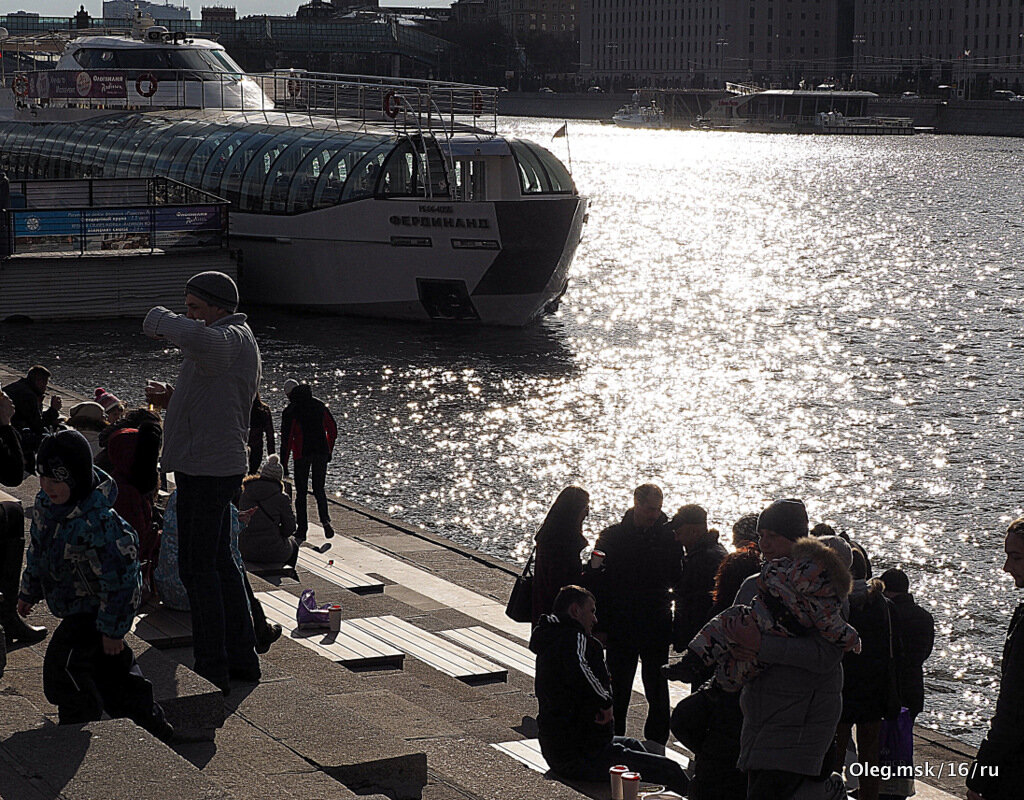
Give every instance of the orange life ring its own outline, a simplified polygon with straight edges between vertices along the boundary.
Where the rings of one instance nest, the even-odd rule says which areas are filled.
[[[483,112],[483,96],[480,90],[475,90],[473,97],[472,108],[474,116],[480,116]]]
[[[403,102],[401,96],[397,95],[394,90],[388,90],[385,94],[383,100],[383,111],[389,118],[394,119],[398,114],[401,109]]]
[[[18,74],[13,78],[12,85],[12,90],[14,94],[20,97],[24,97],[28,94],[29,88],[29,80],[26,74]]]
[[[158,85],[157,78],[150,72],[140,74],[136,79],[135,84],[136,91],[139,95],[147,98],[151,97],[156,93]],[[148,88],[143,90],[143,82],[148,82]]]

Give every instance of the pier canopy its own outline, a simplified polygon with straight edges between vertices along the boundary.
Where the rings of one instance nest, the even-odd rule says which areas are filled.
[[[229,200],[235,211],[265,214],[296,214],[372,196],[448,197],[444,159],[433,137],[393,135],[335,128],[292,127],[273,121],[273,115],[261,116],[261,122],[220,116],[194,118],[148,114],[112,115],[74,122],[41,123],[15,122],[0,126],[0,167],[15,177],[60,179],[162,176],[191,185]]]

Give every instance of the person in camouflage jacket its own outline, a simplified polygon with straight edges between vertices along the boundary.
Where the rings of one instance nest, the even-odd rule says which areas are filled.
[[[36,455],[41,487],[33,508],[28,553],[19,593],[18,614],[26,617],[34,604],[45,598],[50,611],[62,621],[51,637],[43,662],[43,685],[46,698],[57,707],[61,725],[99,720],[105,710],[111,717],[127,717],[162,740],[169,741],[174,734],[159,705],[153,701],[152,684],[141,674],[133,654],[123,639],[130,629],[141,599],[141,576],[138,558],[139,537],[113,509],[117,486],[109,476],[94,467],[88,441],[78,431],[66,430],[44,438]]]

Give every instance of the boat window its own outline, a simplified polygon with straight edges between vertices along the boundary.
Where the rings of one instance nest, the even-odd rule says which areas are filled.
[[[109,69],[115,67],[114,52],[108,49],[84,48],[75,52],[74,57],[77,62],[85,69]]]
[[[295,213],[296,209],[289,207],[289,200],[293,195],[293,190],[296,184],[300,185],[308,181],[312,184],[312,178],[299,166],[306,163],[306,157],[314,147],[322,141],[323,133],[319,131],[310,132],[299,129],[294,132],[303,135],[290,139],[286,147],[273,163],[273,180],[265,187],[263,207],[271,213]]]
[[[286,206],[286,213],[301,213],[312,209],[316,186],[322,174],[337,153],[354,140],[352,134],[342,134],[313,142],[313,146],[295,170],[296,178],[292,181]]]
[[[218,65],[220,71],[232,73],[237,77],[241,77],[243,70],[228,54],[226,51],[216,50],[205,51],[207,57],[213,60]]]
[[[287,181],[291,178],[275,168],[275,164],[280,156],[294,140],[302,136],[305,131],[301,129],[286,129],[282,130],[278,128],[276,133],[254,152],[248,165],[244,172],[240,188],[241,193],[239,203],[240,210],[262,213],[284,212],[284,201],[280,202],[280,208],[272,209],[264,202],[268,194],[268,188],[276,187],[287,196]]]
[[[314,192],[312,208],[320,208],[334,205],[340,202],[344,186],[353,168],[368,150],[380,142],[380,138],[371,136],[356,136],[339,151],[321,170]]]
[[[382,165],[389,152],[393,149],[394,145],[393,141],[387,141],[365,154],[361,160],[353,166],[342,190],[341,198],[342,202],[373,196],[381,170]]]
[[[456,161],[454,165],[454,195],[456,199],[468,201],[478,201],[486,199],[486,165],[483,160],[475,159],[462,159]]]
[[[195,151],[203,141],[207,132],[215,131],[218,127],[215,123],[195,122],[190,121],[175,126],[175,134],[168,139],[166,146],[162,149],[157,158],[157,167],[154,174],[166,176],[176,180],[180,180],[189,161],[191,153]]]
[[[219,187],[211,187],[210,190],[238,205],[241,198],[241,187],[244,174],[251,163],[254,156],[274,134],[268,133],[255,133],[248,136],[234,151],[224,169]]]
[[[148,71],[173,70],[197,73],[210,73],[229,74],[236,78],[241,77],[242,69],[222,51],[173,47],[152,48],[144,47],[117,48],[119,49],[85,48],[77,50],[73,57],[85,69],[118,69]],[[218,76],[196,75],[187,76],[194,80],[216,80]]]
[[[519,167],[521,189],[523,194],[550,193],[573,193],[575,188],[571,177],[560,161],[551,153],[538,145],[519,140],[511,140],[510,145]]]
[[[393,150],[384,165],[378,193],[385,196],[449,197],[447,178],[444,161],[434,141],[417,138],[404,140]]]
[[[171,126],[167,123],[163,121],[150,126],[148,131],[144,133],[136,152],[132,157],[130,174],[137,175],[161,174],[156,172],[155,166],[164,143],[171,133]]]
[[[212,132],[202,140],[188,160],[188,164],[183,176],[182,181],[193,186],[199,186],[204,169],[212,155],[223,141],[232,132],[226,128]]]

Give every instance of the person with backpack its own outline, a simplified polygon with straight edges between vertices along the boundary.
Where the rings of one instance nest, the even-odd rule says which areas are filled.
[[[325,489],[327,465],[330,461],[337,434],[337,424],[327,405],[314,396],[310,387],[290,379],[284,386],[290,403],[282,413],[281,430],[280,461],[286,476],[290,454],[294,459],[296,496],[295,501],[297,523],[296,538],[301,542],[307,538],[307,508],[306,497],[311,475],[313,494],[316,500],[319,518],[327,539],[334,536]]]

